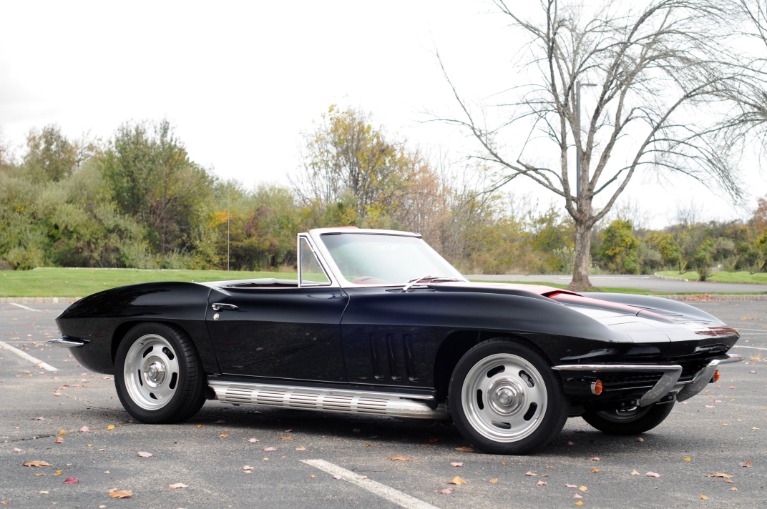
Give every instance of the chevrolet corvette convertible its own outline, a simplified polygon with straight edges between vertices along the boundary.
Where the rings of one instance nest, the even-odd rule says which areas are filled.
[[[476,447],[491,453],[522,454],[540,449],[557,436],[568,417],[580,416],[595,428],[610,434],[640,434],[657,426],[669,415],[675,403],[692,397],[719,378],[718,365],[741,359],[726,352],[738,341],[738,333],[713,316],[683,303],[653,297],[600,293],[579,294],[550,287],[469,282],[416,233],[329,227],[298,234],[298,275],[297,280],[263,279],[197,283],[146,283],[110,289],[76,301],[56,319],[62,336],[50,342],[69,347],[81,365],[100,373],[113,374],[120,401],[131,416],[145,423],[173,423],[191,418],[209,398],[232,404],[423,419],[451,419],[460,433]]]

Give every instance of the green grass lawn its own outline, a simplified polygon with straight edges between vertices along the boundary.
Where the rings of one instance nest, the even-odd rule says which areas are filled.
[[[28,271],[0,271],[0,297],[82,297],[109,288],[142,282],[165,281],[200,282],[242,279],[265,278],[296,279],[296,274],[289,272],[250,272],[228,271],[186,270],[97,269],[59,268],[40,268]],[[746,272],[729,273],[719,272],[711,277],[711,281],[745,283],[758,283],[767,284],[767,274],[762,273],[752,275]],[[627,288],[604,287],[592,290],[617,293],[657,294],[657,292]],[[688,272],[681,275],[674,271],[659,273],[665,276],[697,280],[697,272]],[[527,283],[562,288],[567,286],[541,282],[543,283]]]
[[[198,282],[241,279],[266,278],[296,279],[296,273],[221,271],[191,270],[161,270],[115,269],[38,268],[27,271],[0,271],[0,297],[82,297],[96,292],[114,287],[142,282],[165,281]]]
[[[763,284],[767,284],[767,273],[750,273],[745,271],[733,272],[720,271],[712,274],[706,281],[726,283],[740,283]],[[695,271],[688,271],[681,274],[677,271],[662,271],[657,274],[666,277],[684,279],[695,281],[699,280],[699,274]]]

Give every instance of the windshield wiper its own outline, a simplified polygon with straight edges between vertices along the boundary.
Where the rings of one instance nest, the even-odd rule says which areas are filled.
[[[412,287],[429,283],[456,282],[465,282],[465,280],[458,278],[446,276],[439,276],[427,275],[409,280],[407,284],[403,287],[402,291],[405,292],[409,291]]]

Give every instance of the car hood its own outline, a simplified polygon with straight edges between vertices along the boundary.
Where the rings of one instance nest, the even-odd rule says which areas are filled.
[[[664,339],[668,341],[702,341],[716,345],[721,339],[730,347],[738,338],[738,332],[713,316],[685,303],[657,297],[622,294],[596,293],[583,295],[566,290],[540,285],[509,284],[499,283],[444,283],[429,285],[436,290],[499,293],[547,300],[583,314],[636,343],[656,343]]]

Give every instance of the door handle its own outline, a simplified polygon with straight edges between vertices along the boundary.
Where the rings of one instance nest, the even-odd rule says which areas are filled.
[[[238,306],[234,305],[235,304],[221,303],[213,303],[211,306],[214,311],[226,310],[230,310],[234,311],[238,309]]]

